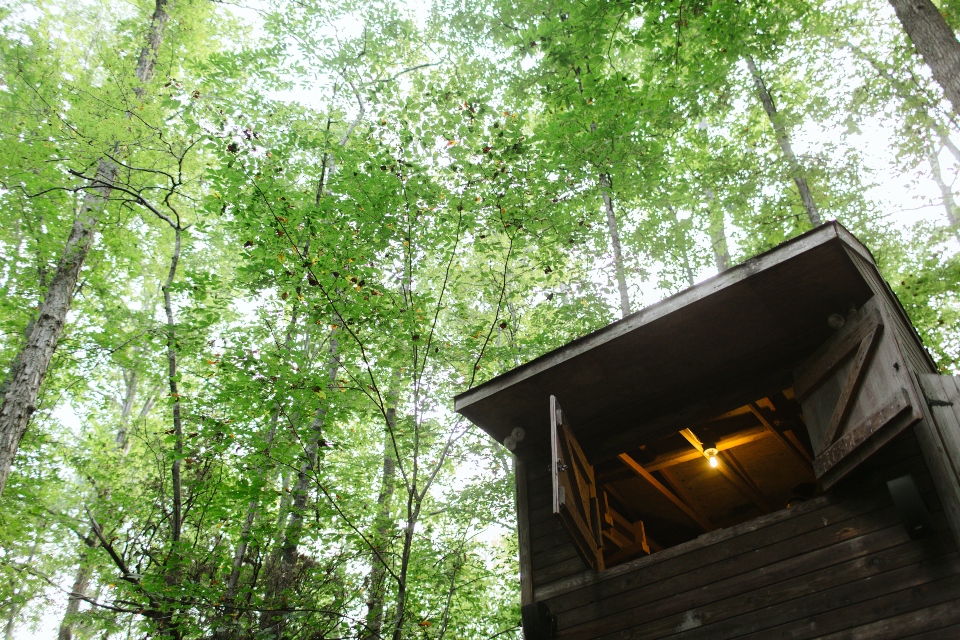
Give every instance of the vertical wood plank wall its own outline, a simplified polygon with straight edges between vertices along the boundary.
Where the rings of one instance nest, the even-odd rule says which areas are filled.
[[[530,463],[526,473],[534,599],[544,601],[557,617],[559,638],[577,639],[600,638],[710,638],[960,638],[960,555],[951,535],[914,431],[910,429],[886,446],[832,492],[798,506],[705,535],[697,539],[598,574],[587,569],[550,511],[550,487],[546,458]],[[886,490],[885,481],[906,473],[914,474],[937,523],[938,534],[919,540],[910,540]]]
[[[960,452],[955,445],[957,440],[943,435],[925,400],[925,395],[918,383],[915,389],[923,417],[914,428],[924,457],[931,472],[933,482],[945,506],[945,515],[953,532],[955,541],[960,545],[960,479],[954,469],[953,460],[960,460]],[[896,301],[892,291],[879,275],[873,265],[857,252],[847,249],[847,253],[863,277],[887,311],[887,317],[891,319],[898,345],[908,367],[917,382],[916,376],[938,372],[929,358],[924,352],[917,336],[902,308]]]

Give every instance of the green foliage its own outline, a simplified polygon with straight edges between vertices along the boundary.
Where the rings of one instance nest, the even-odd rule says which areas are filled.
[[[60,618],[79,569],[89,570],[86,599],[66,621],[78,638],[136,635],[179,638],[369,637],[371,625],[403,638],[520,638],[512,458],[451,410],[450,397],[607,324],[620,315],[604,194],[608,196],[626,256],[622,268],[635,308],[686,287],[721,268],[720,252],[739,262],[809,229],[792,173],[744,61],[755,58],[824,218],[837,218],[867,242],[942,370],[958,371],[957,230],[927,221],[905,229],[867,191],[877,180],[855,137],[879,118],[894,132],[896,171],[910,175],[955,136],[955,116],[946,111],[890,17],[860,3],[770,2],[434,2],[268,2],[255,11],[190,0],[171,4],[153,78],[144,84],[135,73],[156,6],[48,2],[10,6],[0,18],[0,363],[6,369],[19,352],[98,162],[108,158],[119,170],[37,410],[0,505],[0,608],[18,629]],[[174,465],[181,469],[182,537],[174,540]],[[171,273],[169,319],[162,290]],[[802,142],[827,131],[830,143]]]

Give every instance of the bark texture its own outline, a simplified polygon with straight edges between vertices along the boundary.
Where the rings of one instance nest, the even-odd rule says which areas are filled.
[[[36,322],[22,351],[17,357],[0,411],[0,495],[4,490],[14,458],[31,416],[35,411],[39,391],[45,377],[64,326],[82,265],[91,248],[97,224],[107,202],[117,171],[115,166],[104,160],[100,160],[92,189],[87,191],[54,274],[48,285]]]
[[[710,216],[709,233],[716,266],[719,274],[731,268],[731,261],[725,231],[723,213],[719,212]]]
[[[931,0],[889,0],[899,20],[918,53],[931,70],[934,79],[942,88],[954,111],[960,114],[960,44],[953,30],[946,22],[943,16]]]
[[[947,184],[942,175],[939,159],[936,153],[930,153],[928,160],[934,180],[941,192],[943,200],[943,204],[949,224],[954,233],[960,232],[960,213],[951,187]]]
[[[365,633],[360,637],[366,640],[381,640],[384,620],[384,605],[388,572],[385,562],[387,553],[391,519],[391,504],[395,486],[396,474],[396,453],[394,449],[394,433],[396,425],[397,405],[400,378],[399,371],[395,371],[387,399],[386,424],[382,465],[381,486],[377,502],[378,510],[371,568],[368,578],[368,595]]]
[[[172,407],[173,430],[175,438],[174,447],[174,459],[171,466],[171,474],[173,501],[171,520],[172,541],[175,545],[181,539],[182,515],[182,491],[181,468],[183,453],[183,432],[180,397],[178,385],[178,375],[176,333],[176,322],[172,302],[171,289],[176,273],[181,253],[181,230],[178,226],[175,230],[175,243],[167,279],[163,287],[164,306],[167,320],[167,341],[168,375],[170,395],[173,400]]]
[[[612,182],[609,174],[603,173],[600,177],[601,191],[605,209],[610,241],[614,256],[615,272],[620,297],[621,311],[621,317],[625,317],[630,314],[630,304],[620,238],[617,221],[610,192],[612,188]]]
[[[73,623],[87,590],[93,575],[95,546],[91,546],[85,550],[82,558],[69,596],[66,611],[58,633],[58,640],[73,640]]]
[[[818,209],[810,191],[809,186],[804,176],[802,167],[792,147],[789,136],[782,122],[772,97],[754,60],[748,56],[746,62],[752,76],[762,104],[775,133],[777,141],[787,161],[793,179],[797,187],[804,208],[810,223],[814,226],[819,226],[822,222]]]
[[[156,0],[155,10],[152,16],[146,44],[141,50],[136,71],[136,75],[142,83],[147,83],[153,79],[158,52],[163,36],[164,28],[169,19],[168,9],[170,4],[169,0]],[[139,88],[138,93],[143,91]]]

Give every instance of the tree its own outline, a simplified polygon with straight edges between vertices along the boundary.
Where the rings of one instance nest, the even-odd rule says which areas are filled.
[[[917,51],[929,67],[935,80],[942,88],[945,96],[952,106],[955,113],[960,113],[960,43],[957,39],[956,35],[932,0],[889,0],[900,22]]]
[[[85,193],[80,210],[75,219],[53,276],[48,284],[35,321],[22,350],[14,359],[0,409],[0,494],[3,494],[13,461],[36,405],[38,395],[63,330],[82,266],[90,250],[98,224],[110,197],[111,189],[118,172],[117,164],[108,156],[97,159],[95,174],[75,189]],[[156,10],[151,20],[150,34],[147,42],[141,49],[136,75],[142,83],[149,83],[153,78],[155,61],[162,42],[163,30],[168,18],[164,0],[158,0]],[[142,87],[137,87],[138,94],[143,92]]]

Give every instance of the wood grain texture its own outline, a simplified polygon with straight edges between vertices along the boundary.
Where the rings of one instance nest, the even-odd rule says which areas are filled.
[[[518,546],[521,594],[521,607],[534,602],[533,589],[533,580],[532,549],[530,537],[527,472],[525,463],[518,458],[514,458],[516,491],[516,506],[518,534]]]
[[[960,556],[939,509],[935,514],[941,532],[932,538],[910,540],[886,491],[885,479],[906,472],[914,473],[926,498],[933,495],[932,509],[937,509],[931,478],[913,430],[904,432],[845,480],[842,493],[826,495],[790,509],[776,512],[618,566],[600,574],[589,571],[572,572],[551,582],[536,582],[535,599],[544,600],[558,618],[558,637],[570,640],[646,638],[706,639],[751,637],[756,638],[872,637],[874,632],[907,634],[907,624],[926,611],[931,617],[926,631],[935,634],[957,622],[940,605],[949,601],[960,607]],[[564,572],[551,565],[546,572],[555,577]]]
[[[960,544],[960,470],[957,465],[960,458],[960,387],[956,377],[941,376],[933,373],[923,373],[916,376],[924,397],[923,407],[925,415],[916,428],[917,437],[930,470],[956,541]]]
[[[689,623],[690,611],[696,611],[702,626],[697,630],[690,629],[683,634],[684,640],[706,640],[759,630],[779,623],[776,619],[758,614],[816,592],[889,572],[902,567],[922,562],[928,553],[924,545],[911,542],[903,528],[893,526],[874,533],[784,561],[732,579],[721,581],[658,603],[658,610],[649,612],[650,622],[630,628],[626,634],[636,638],[669,637]],[[949,542],[938,541],[944,554],[951,548]],[[788,618],[780,617],[779,622]]]

